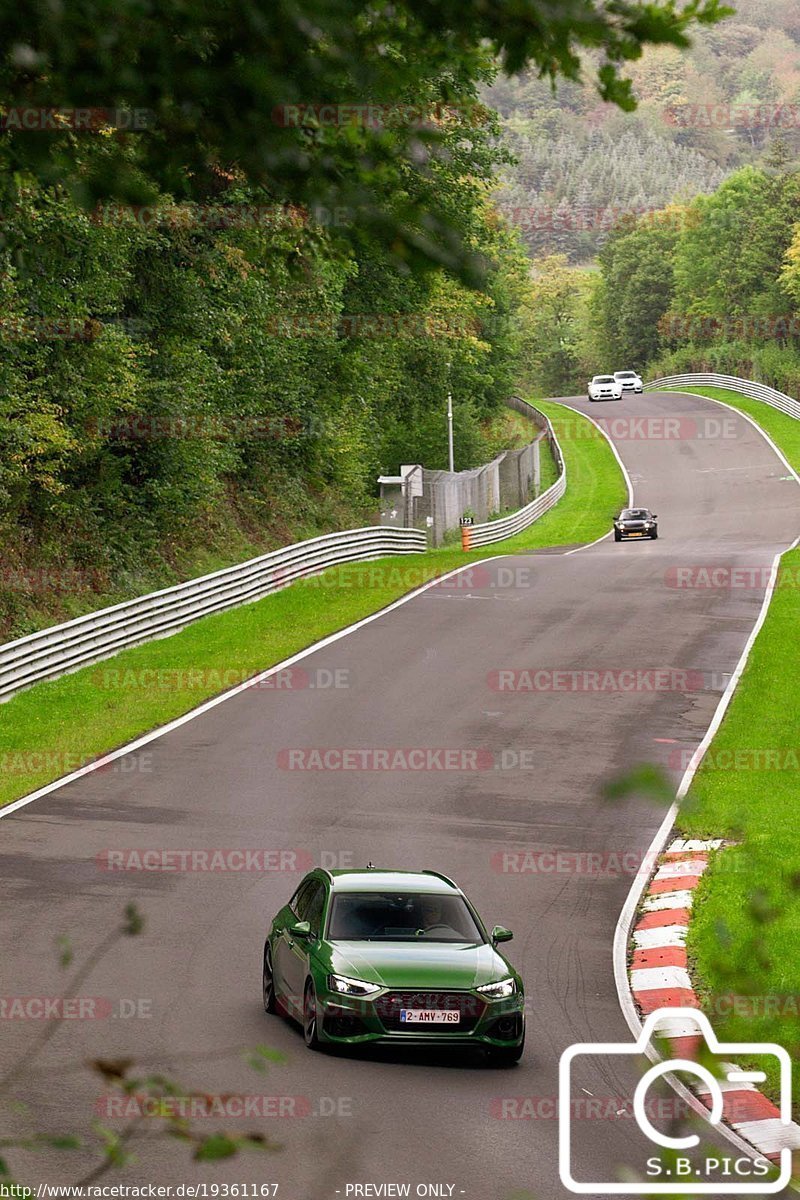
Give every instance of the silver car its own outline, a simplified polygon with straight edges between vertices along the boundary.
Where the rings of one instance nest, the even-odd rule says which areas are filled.
[[[614,378],[620,385],[623,391],[631,391],[637,393],[643,393],[643,382],[640,376],[635,372],[631,370],[614,372]]]

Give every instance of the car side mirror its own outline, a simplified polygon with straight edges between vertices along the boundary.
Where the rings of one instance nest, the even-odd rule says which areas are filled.
[[[658,515],[659,514],[653,513],[652,516],[653,519],[657,519]]]
[[[308,921],[300,921],[289,924],[286,931],[289,936],[299,940],[309,940],[313,937],[310,925]]]
[[[493,928],[491,936],[493,945],[495,945],[512,940],[513,934],[511,930],[505,927],[497,925]]]

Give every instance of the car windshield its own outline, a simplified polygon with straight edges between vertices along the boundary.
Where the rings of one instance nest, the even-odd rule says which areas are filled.
[[[621,511],[621,519],[626,520],[647,520],[650,516],[649,510],[641,509],[629,509]]]
[[[614,377],[612,376],[605,375],[603,376],[598,376],[594,377],[593,382],[601,384],[606,383],[611,383],[615,382]]]
[[[484,943],[484,938],[463,897],[438,894],[365,892],[334,895],[328,926],[328,939],[334,941],[391,941],[422,940],[439,942]]]
[[[635,378],[635,373],[631,371],[627,371],[623,372],[619,372],[615,373],[615,378],[625,378],[623,379],[631,378]]]

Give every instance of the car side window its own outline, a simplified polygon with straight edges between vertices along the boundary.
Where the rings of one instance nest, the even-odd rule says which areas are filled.
[[[289,903],[289,907],[298,920],[306,920],[305,912],[307,908],[317,881],[313,880],[307,880],[301,884]]]
[[[320,882],[314,882],[312,890],[304,918],[309,924],[313,933],[319,935],[321,927],[321,920],[325,898],[325,890],[324,885]]]

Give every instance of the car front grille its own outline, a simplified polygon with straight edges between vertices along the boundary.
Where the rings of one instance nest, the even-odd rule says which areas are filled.
[[[485,1003],[471,993],[420,991],[391,991],[379,998],[375,1004],[377,1015],[387,1032],[402,1032],[413,1034],[448,1031],[455,1034],[472,1031],[485,1010]],[[456,1010],[461,1013],[459,1023],[406,1024],[401,1022],[401,1009]]]

